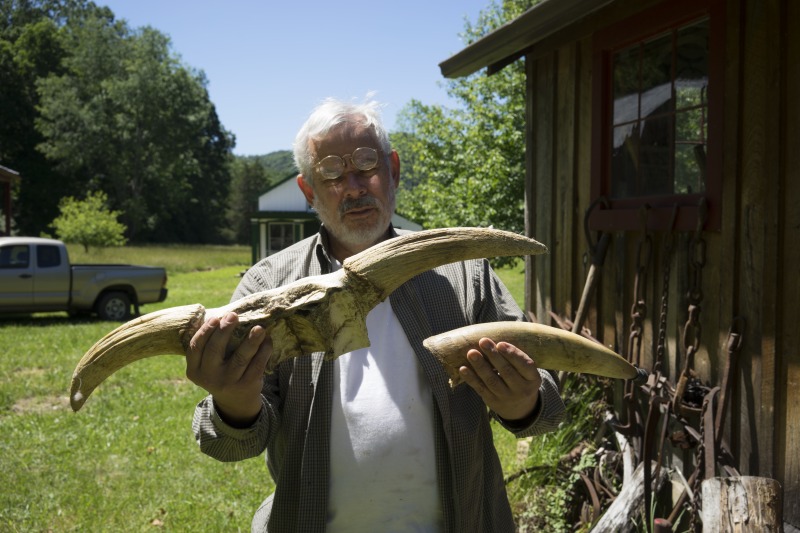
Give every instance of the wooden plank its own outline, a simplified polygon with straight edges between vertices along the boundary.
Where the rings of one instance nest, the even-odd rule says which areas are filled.
[[[744,312],[739,303],[739,265],[740,243],[738,239],[740,232],[741,201],[739,188],[740,140],[740,83],[741,68],[740,27],[741,15],[739,3],[729,3],[726,10],[725,54],[727,58],[724,81],[724,123],[721,129],[723,135],[722,186],[722,195],[721,199],[722,211],[720,242],[721,249],[719,259],[722,264],[719,273],[719,320],[722,325]],[[739,392],[741,388],[737,386],[738,381],[734,379],[724,435],[735,457],[739,447],[740,439],[739,432],[742,402]]]
[[[576,217],[575,186],[575,96],[576,86],[575,53],[574,45],[569,45],[562,48],[555,54],[556,70],[555,76],[554,135],[555,141],[553,161],[555,167],[553,192],[554,196],[554,251],[553,255],[554,270],[560,274],[554,277],[555,295],[554,305],[558,312],[572,319],[581,293],[582,282],[576,273],[582,270],[574,261],[576,250],[580,243],[574,230]]]
[[[742,246],[739,265],[740,273],[740,304],[746,315],[748,329],[740,361],[742,394],[739,407],[741,414],[740,470],[744,474],[766,474],[760,470],[762,456],[771,454],[772,429],[768,430],[769,435],[762,435],[764,414],[773,408],[771,404],[762,407],[762,362],[771,355],[765,354],[762,340],[766,334],[764,320],[764,284],[768,215],[766,203],[767,189],[774,186],[766,183],[765,168],[766,143],[769,136],[766,110],[767,84],[766,15],[763,2],[744,2],[742,15],[743,21],[741,100],[741,188],[742,208],[739,238]]]
[[[627,266],[626,257],[627,244],[630,240],[625,233],[615,233],[610,243],[603,270],[603,274],[598,289],[598,296],[600,319],[599,331],[603,344],[618,352],[622,357],[627,357],[627,345],[628,331],[626,327],[630,306],[627,302],[626,296],[630,284],[626,282],[630,276]],[[620,382],[614,387],[613,401],[618,413],[624,412],[623,405],[624,383]]]
[[[553,187],[554,165],[553,159],[554,147],[555,56],[537,61],[533,88],[534,94],[534,121],[531,126],[533,130],[533,172],[536,194],[535,202],[534,225],[536,238],[551,248],[555,242],[555,234],[553,226]],[[550,325],[549,311],[553,309],[553,295],[554,281],[553,254],[548,254],[535,257],[537,280],[540,289],[537,293],[534,310],[540,322]]]
[[[530,58],[526,58],[525,62],[526,76],[525,141],[525,171],[526,175],[525,182],[524,222],[526,235],[535,238],[535,218],[537,199],[536,179],[534,163],[535,138],[533,128],[536,118],[536,95],[534,82],[536,77],[536,62]],[[537,321],[541,321],[537,313],[537,304],[540,292],[536,267],[537,263],[532,256],[525,256],[525,310],[534,316]]]
[[[781,196],[785,187],[781,165],[781,125],[785,119],[781,106],[781,99],[775,96],[782,94],[781,58],[784,52],[781,48],[781,32],[774,30],[782,26],[779,0],[765,1],[765,24],[761,29],[765,34],[765,52],[763,58],[766,64],[765,82],[766,124],[765,165],[762,178],[767,185],[764,196],[765,224],[765,253],[762,303],[763,307],[761,389],[760,449],[764,451],[760,456],[759,476],[776,477],[776,444],[786,427],[776,419],[777,400],[776,396],[781,380],[778,375],[779,362],[778,345],[778,303],[781,292],[779,274],[784,252],[781,246],[779,224],[784,215],[782,208]]]
[[[576,115],[574,143],[576,156],[575,171],[575,188],[576,200],[578,208],[577,212],[576,231],[578,242],[583,243],[583,247],[578,247],[579,252],[576,258],[576,271],[582,272],[585,280],[591,260],[584,268],[578,270],[577,260],[583,265],[583,252],[586,248],[585,238],[583,234],[583,219],[591,201],[592,131],[592,52],[591,39],[587,38],[576,43],[576,88],[575,103]],[[597,274],[599,278],[595,293],[594,302],[589,308],[585,324],[598,338],[602,338],[602,332],[599,331],[598,312],[601,307],[602,289],[601,291],[602,278],[609,275],[604,273],[605,268],[599,268]],[[595,242],[598,238],[596,234],[592,236]]]
[[[800,448],[800,329],[797,325],[800,321],[800,284],[797,279],[798,266],[800,262],[800,247],[796,246],[800,231],[800,153],[797,149],[800,144],[800,34],[786,30],[800,27],[800,3],[793,1],[784,0],[783,32],[787,42],[781,44],[781,50],[785,50],[783,65],[786,81],[782,103],[785,107],[782,161],[783,187],[785,192],[782,196],[784,217],[782,227],[783,268],[781,274],[782,297],[780,322],[782,363],[779,372],[784,377],[780,391],[781,395],[777,403],[785,408],[779,419],[786,425],[781,445],[775,448],[777,456],[783,459],[781,480],[784,491],[784,521],[800,528],[800,456],[797,452]]]

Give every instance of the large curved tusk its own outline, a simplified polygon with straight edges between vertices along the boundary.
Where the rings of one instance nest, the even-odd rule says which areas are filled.
[[[334,273],[304,278],[285,286],[253,294],[220,308],[206,309],[200,304],[170,308],[145,315],[120,326],[91,347],[79,362],[72,378],[70,397],[73,410],[79,410],[93,390],[114,372],[137,360],[161,354],[185,354],[189,341],[205,321],[233,311],[240,317],[228,349],[235,349],[255,324],[264,327],[272,337],[273,351],[266,369],[271,373],[285,359],[323,350],[329,359],[369,345],[365,322],[368,312],[398,287],[416,275],[441,265],[474,258],[539,254],[546,252],[546,247],[535,240],[500,230],[477,228],[449,228],[415,232],[384,241],[344,261],[342,269]]]
[[[486,337],[498,342],[503,341],[514,345],[530,356],[540,368],[590,374],[613,378],[632,379],[638,375],[634,366],[613,351],[597,343],[569,331],[540,324],[510,321],[485,323],[467,326],[439,334],[428,338],[423,341],[424,346],[441,362],[449,376],[452,388],[463,382],[458,370],[462,366],[471,366],[466,357],[467,351],[472,348],[477,349],[479,339]]]

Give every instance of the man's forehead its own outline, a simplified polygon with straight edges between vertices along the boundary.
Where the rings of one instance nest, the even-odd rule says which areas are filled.
[[[350,150],[357,147],[363,146],[379,148],[379,144],[374,129],[370,126],[354,123],[343,123],[332,128],[327,134],[322,137],[312,141],[312,151],[318,154],[338,153],[338,152]]]

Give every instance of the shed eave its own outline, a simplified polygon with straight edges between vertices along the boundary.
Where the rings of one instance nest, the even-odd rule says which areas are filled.
[[[544,0],[518,17],[478,40],[439,64],[442,75],[446,78],[456,78],[469,75],[484,67],[493,66],[498,70],[524,54],[525,50],[538,42],[615,0]]]

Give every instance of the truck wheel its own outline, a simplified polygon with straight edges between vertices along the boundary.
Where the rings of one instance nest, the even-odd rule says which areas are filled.
[[[110,292],[103,295],[98,301],[96,307],[96,311],[98,315],[102,320],[117,321],[123,321],[129,319],[131,315],[130,311],[131,303],[129,296],[123,292]]]

